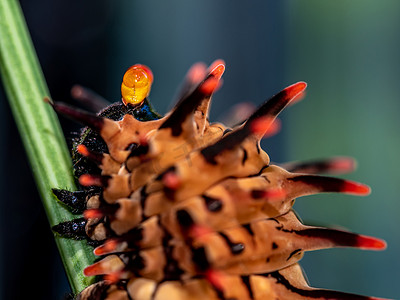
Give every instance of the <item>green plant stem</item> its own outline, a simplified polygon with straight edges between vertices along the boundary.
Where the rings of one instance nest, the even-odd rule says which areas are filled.
[[[44,102],[43,98],[49,94],[19,3],[15,0],[0,0],[0,72],[3,84],[30,162],[33,173],[51,226],[61,222],[75,217],[58,203],[50,190],[54,188],[75,189],[71,162],[68,150],[57,118],[50,105]],[[77,241],[56,237],[56,242],[62,258],[73,292],[78,292],[91,283],[91,279],[83,277],[82,270],[93,261],[93,255],[91,249],[82,241]]]

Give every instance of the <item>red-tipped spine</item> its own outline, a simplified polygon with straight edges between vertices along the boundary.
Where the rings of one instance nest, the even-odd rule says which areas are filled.
[[[364,184],[352,181],[346,180],[345,180],[341,190],[340,192],[348,194],[363,196],[366,196],[370,194],[372,192],[371,191],[370,187]]]
[[[109,283],[110,284],[114,284],[118,282],[121,278],[121,275],[124,273],[120,271],[117,272],[112,272],[103,276],[103,280]]]
[[[258,136],[260,136],[264,138],[270,137],[276,134],[280,131],[281,127],[281,122],[278,118],[270,117],[266,116],[268,117],[261,117],[255,120],[251,123],[250,129],[252,133]]]
[[[93,151],[90,151],[85,145],[81,144],[77,146],[77,151],[82,155],[88,158],[97,164],[100,165],[102,164],[102,161],[104,157],[102,153],[98,153]]]
[[[84,174],[79,177],[79,183],[83,186],[91,186],[106,187],[108,183],[109,177],[107,176],[96,175],[88,174]]]
[[[214,61],[210,66],[210,74],[211,74],[216,78],[219,80],[222,76],[225,70],[225,62],[222,60],[221,59]]]
[[[282,167],[290,172],[313,174],[323,173],[330,174],[342,174],[349,173],[355,170],[356,166],[356,162],[353,158],[349,157],[336,157],[328,159],[311,161],[301,162],[292,162],[286,163],[281,165]]]
[[[294,230],[296,236],[301,237],[303,243],[306,245],[304,249],[306,251],[326,248],[341,247],[350,247],[357,248],[365,250],[383,250],[386,248],[386,244],[383,240],[373,237],[362,235],[357,234],[350,232],[326,228],[312,227],[314,228],[308,228],[301,230]]]
[[[94,276],[104,274],[106,270],[103,268],[103,264],[101,260],[100,262],[95,263],[91,265],[90,265],[83,270],[83,274],[86,276]]]
[[[55,103],[47,102],[50,103],[55,111],[65,116],[83,124],[90,127],[94,130],[100,132],[103,127],[104,123],[104,119],[94,114],[89,113],[85,111],[72,107],[62,103]]]
[[[204,275],[207,281],[218,290],[223,291],[224,289],[224,278],[225,274],[219,271],[211,269],[210,269],[206,271]]]
[[[98,256],[104,255],[107,254],[114,252],[117,248],[119,244],[119,241],[116,239],[109,239],[102,245],[101,245],[94,249],[93,253]]]
[[[367,185],[360,183],[348,180],[332,177],[314,175],[310,175],[296,175],[290,178],[287,178],[287,181],[291,190],[296,196],[300,196],[319,193],[328,192],[336,192],[341,193],[361,196],[365,196],[370,194],[370,189]]]
[[[385,250],[387,246],[386,242],[384,240],[373,237],[362,235],[358,235],[357,240],[357,247],[361,249],[370,250]]]
[[[266,102],[253,113],[247,121],[245,126],[248,127],[250,132],[254,134],[260,138],[262,138],[269,127],[273,121],[286,106],[300,93],[304,91],[307,85],[305,82],[298,82],[286,88],[274,96]],[[265,131],[259,130],[254,131],[254,122],[260,122],[259,119],[261,118],[267,118],[267,122],[263,125]]]
[[[105,216],[104,212],[100,209],[88,209],[83,212],[84,219],[90,219],[101,218]]]

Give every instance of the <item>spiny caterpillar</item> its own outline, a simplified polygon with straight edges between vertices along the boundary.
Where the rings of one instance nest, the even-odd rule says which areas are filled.
[[[354,169],[350,158],[337,158],[305,163],[290,163],[280,166],[270,164],[269,156],[260,148],[260,139],[276,130],[273,123],[282,110],[301,96],[307,84],[300,81],[284,89],[259,107],[247,120],[232,128],[208,121],[208,111],[212,94],[220,87],[220,80],[225,68],[223,61],[217,60],[207,69],[202,63],[195,64],[188,72],[175,107],[164,118],[153,112],[147,99],[153,79],[150,69],[142,65],[134,65],[125,73],[121,89],[123,103],[112,105],[96,115],[59,103],[50,103],[56,111],[87,126],[74,146],[75,171],[83,191],[53,190],[54,194],[75,213],[83,213],[83,217],[54,226],[53,230],[66,237],[85,239],[95,247],[94,254],[101,258],[83,271],[86,276],[103,276],[101,280],[82,291],[76,299],[192,300],[217,299],[233,300],[302,299],[379,299],[310,287],[298,263],[305,251],[337,247],[352,247],[371,250],[383,250],[387,245],[380,239],[338,230],[304,225],[298,218],[292,208],[296,197],[327,192],[333,192],[364,196],[369,194],[370,188],[362,183],[314,174],[344,173]]]

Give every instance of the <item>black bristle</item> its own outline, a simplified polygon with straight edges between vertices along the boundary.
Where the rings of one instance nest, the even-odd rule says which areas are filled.
[[[52,230],[57,233],[64,237],[79,240],[87,238],[87,235],[85,230],[86,220],[83,218],[80,218],[69,221],[63,222],[52,227]]]
[[[60,189],[52,189],[54,195],[71,210],[71,212],[76,214],[81,213],[86,209],[87,197],[91,195],[91,191],[74,191],[74,192],[66,190]]]

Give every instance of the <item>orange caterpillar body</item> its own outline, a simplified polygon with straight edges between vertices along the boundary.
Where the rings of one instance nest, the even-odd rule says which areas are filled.
[[[272,165],[268,156],[260,147],[260,139],[271,132],[277,115],[292,101],[301,95],[307,85],[303,82],[293,84],[274,96],[257,109],[248,119],[233,128],[208,122],[208,110],[212,94],[219,86],[225,67],[223,61],[216,61],[208,69],[202,64],[195,64],[188,73],[178,103],[165,117],[141,121],[133,114],[125,114],[118,121],[74,109],[59,103],[52,104],[56,111],[83,123],[98,133],[107,146],[107,151],[100,153],[83,144],[77,146],[77,152],[98,165],[99,174],[81,174],[79,180],[85,191],[76,192],[53,190],[57,197],[76,211],[83,211],[84,218],[55,225],[54,230],[66,236],[85,238],[95,247],[94,253],[102,258],[84,270],[86,276],[103,275],[103,280],[86,288],[76,298],[82,300],[96,299],[173,300],[234,299],[238,300],[297,299],[379,299],[309,287],[298,262],[305,251],[336,247],[354,247],[363,249],[382,250],[386,245],[382,240],[339,230],[308,226],[301,223],[292,209],[295,198],[316,193],[333,192],[361,195],[369,195],[369,187],[360,183],[313,174],[346,172],[352,170],[352,161],[346,157],[302,164],[290,163],[283,166]],[[140,110],[149,93],[153,75],[147,67],[136,64],[126,72],[121,89],[124,105]]]

